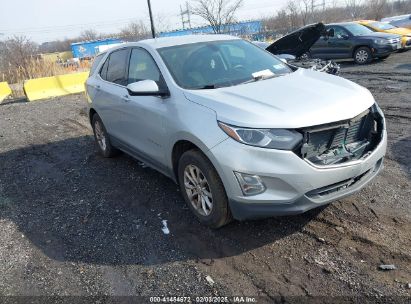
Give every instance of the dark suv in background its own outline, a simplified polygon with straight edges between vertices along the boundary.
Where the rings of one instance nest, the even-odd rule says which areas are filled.
[[[352,58],[357,64],[365,64],[370,62],[376,58],[385,59],[392,53],[401,48],[401,37],[398,35],[378,32],[374,32],[366,27],[360,24],[349,22],[351,23],[338,23],[326,25],[326,30],[334,35],[328,36],[323,36],[311,47],[309,55],[314,58],[329,59],[348,59]]]

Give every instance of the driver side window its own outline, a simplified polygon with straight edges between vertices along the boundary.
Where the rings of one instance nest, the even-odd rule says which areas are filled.
[[[348,36],[348,32],[343,29],[344,28],[339,27],[335,27],[333,28],[334,30],[334,37],[332,38],[337,39],[342,39],[345,37],[343,36]]]
[[[143,80],[152,80],[156,82],[160,86],[161,79],[161,75],[157,65],[154,60],[148,52],[142,49],[138,48],[134,48],[131,52],[130,62],[129,66],[128,77],[128,84],[136,82]]]

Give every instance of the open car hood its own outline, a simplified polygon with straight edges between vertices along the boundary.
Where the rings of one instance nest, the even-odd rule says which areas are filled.
[[[326,31],[325,27],[323,23],[318,23],[303,27],[281,38],[266,48],[266,50],[273,54],[277,55],[282,54],[288,54],[293,55],[298,58],[308,51]]]

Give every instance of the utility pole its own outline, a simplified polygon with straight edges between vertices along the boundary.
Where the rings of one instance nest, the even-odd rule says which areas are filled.
[[[191,29],[191,17],[188,2],[186,2],[186,10],[183,11],[183,10],[180,4],[180,11],[182,26],[184,30],[186,28],[186,24],[188,24],[188,28]],[[186,17],[186,18],[183,17],[187,16]]]
[[[152,37],[155,38],[155,30],[153,18],[152,13],[151,5],[150,0],[147,0],[149,12],[150,20],[151,27]]]

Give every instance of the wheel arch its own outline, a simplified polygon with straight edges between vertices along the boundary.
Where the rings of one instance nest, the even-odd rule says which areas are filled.
[[[90,124],[92,124],[92,120],[94,115],[98,113],[97,112],[94,108],[90,108],[89,111],[89,120]]]
[[[371,53],[372,51],[372,47],[369,45],[365,44],[361,44],[359,45],[358,45],[354,47],[352,52],[351,57],[354,58],[354,55],[357,50],[362,47],[366,47],[366,48],[370,49]]]
[[[175,142],[172,149],[171,158],[171,162],[173,177],[175,180],[177,184],[178,182],[178,164],[181,157],[184,153],[190,150],[194,149],[198,150],[204,154],[205,155],[206,155],[198,145],[194,143],[190,140],[183,139],[176,142]]]

